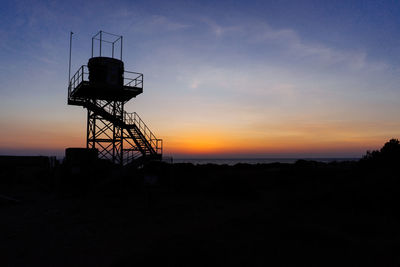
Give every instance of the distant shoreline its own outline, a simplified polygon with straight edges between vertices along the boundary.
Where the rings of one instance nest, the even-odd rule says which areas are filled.
[[[162,161],[169,163],[173,163],[177,164],[182,163],[190,163],[196,165],[208,164],[225,165],[245,164],[262,164],[279,163],[292,164],[299,160],[314,161],[325,163],[334,162],[334,161],[338,162],[351,161],[357,161],[361,159],[361,157],[323,157],[303,158],[299,157],[295,158],[183,158],[165,157]],[[50,158],[54,158],[61,162],[64,160],[64,157],[36,155],[0,155],[0,157],[19,158],[38,158],[43,157]]]
[[[224,159],[200,158],[173,158],[173,163],[184,163],[201,164],[234,165],[239,163],[246,164],[259,164],[280,163],[294,163],[298,160],[316,161],[326,163],[337,161],[337,162],[350,161],[357,161],[362,158],[357,158],[351,157],[353,158],[228,158]]]

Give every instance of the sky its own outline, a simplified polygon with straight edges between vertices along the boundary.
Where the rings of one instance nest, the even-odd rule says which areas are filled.
[[[72,55],[72,73],[87,62],[91,55],[91,36],[102,30],[124,36],[123,59],[126,70],[144,73],[144,93],[125,104],[125,111],[138,113],[157,137],[163,139],[165,156],[201,158],[205,157],[226,158],[293,157],[360,157],[368,150],[377,149],[391,138],[399,138],[400,126],[400,1],[279,1],[68,1],[6,1],[1,2],[0,14],[0,155],[62,155],[66,147],[86,147],[86,110],[80,107],[67,105],[69,33],[74,32]]]

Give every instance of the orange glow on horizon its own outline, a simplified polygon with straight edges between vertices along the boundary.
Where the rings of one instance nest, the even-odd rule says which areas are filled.
[[[383,137],[377,137],[373,138],[367,137],[363,137],[355,138],[351,136],[341,136],[336,138],[330,137],[317,139],[312,136],[295,135],[283,137],[266,135],[262,137],[245,139],[236,136],[220,135],[206,133],[202,134],[198,133],[189,136],[191,137],[180,136],[176,136],[164,139],[165,152],[171,154],[200,155],[210,155],[214,154],[223,155],[256,154],[290,154],[313,153],[355,153],[364,154],[367,150],[376,149],[382,146],[389,138]]]
[[[377,149],[394,136],[384,132],[371,137],[365,128],[371,126],[362,124],[354,125],[320,124],[306,125],[281,124],[264,127],[247,127],[239,130],[236,126],[221,124],[221,128],[213,125],[198,127],[167,129],[166,133],[158,135],[164,139],[164,155],[177,155],[200,156],[207,155],[232,156],[244,154],[251,155],[269,154],[273,155],[288,154],[332,153],[355,154],[363,155],[368,150]],[[12,127],[0,134],[0,149],[38,150],[43,149],[64,151],[67,147],[86,147],[85,128],[80,125],[69,126],[61,124],[57,127],[46,127],[42,124],[39,129],[32,126],[26,128]]]

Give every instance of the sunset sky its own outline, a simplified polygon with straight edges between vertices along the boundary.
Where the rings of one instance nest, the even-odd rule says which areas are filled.
[[[0,15],[0,155],[63,155],[65,147],[84,147],[86,143],[86,110],[80,107],[67,105],[69,31],[74,31],[72,72],[89,60],[91,49],[91,37],[100,30],[124,35],[124,61],[126,70],[144,73],[144,92],[125,106],[128,112],[136,111],[158,137],[164,139],[164,155],[178,157],[359,157],[367,150],[380,148],[389,138],[400,138],[400,1],[394,1],[208,1],[1,1]]]

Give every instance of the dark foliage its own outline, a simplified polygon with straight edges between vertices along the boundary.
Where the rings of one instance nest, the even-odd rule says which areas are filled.
[[[400,162],[400,143],[398,139],[392,139],[386,143],[385,144],[380,150],[368,151],[362,160],[364,162],[375,165],[383,165],[395,167],[396,165],[399,166]]]

